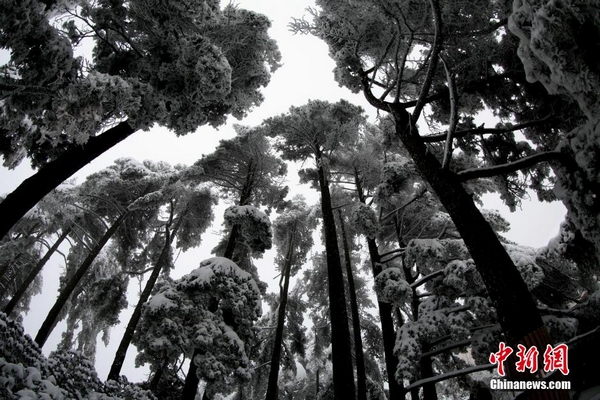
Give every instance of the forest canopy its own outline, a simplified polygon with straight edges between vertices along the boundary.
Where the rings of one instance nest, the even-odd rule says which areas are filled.
[[[17,177],[19,164],[27,159],[34,171],[0,201],[0,397],[10,399],[360,399],[567,399],[600,390],[592,364],[600,355],[600,199],[600,98],[600,65],[594,56],[600,41],[600,1],[317,0],[283,20],[278,6],[252,12],[250,2],[223,4],[216,0],[33,0],[22,2],[0,0],[0,149],[5,167]],[[533,195],[540,202],[562,202],[567,212],[555,238],[536,248],[514,240],[506,213],[488,208],[490,194],[514,212]],[[141,149],[152,144],[153,131],[166,138],[159,155],[179,148],[175,161],[135,158],[134,153],[100,162],[131,142]],[[552,390],[497,391],[499,381],[554,385]],[[306,82],[318,80],[321,75],[342,95],[319,99],[320,89]],[[329,66],[311,58],[319,46],[330,54]],[[300,59],[310,65],[279,81]],[[291,36],[315,48],[286,45]],[[143,378],[134,380],[133,363],[146,371]],[[93,172],[72,179],[88,163]],[[193,136],[195,146],[177,147]],[[306,88],[308,98],[295,97]]]

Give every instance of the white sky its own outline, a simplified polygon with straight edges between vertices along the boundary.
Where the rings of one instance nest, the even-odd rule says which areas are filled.
[[[264,118],[286,112],[292,105],[303,105],[310,99],[320,99],[334,102],[343,98],[360,105],[374,118],[374,112],[361,95],[355,95],[337,85],[333,78],[334,62],[329,58],[326,45],[314,37],[291,34],[286,27],[293,17],[300,17],[305,14],[305,8],[315,5],[311,1],[291,0],[241,0],[236,3],[242,8],[252,9],[268,16],[274,22],[269,34],[278,41],[283,58],[283,66],[274,74],[270,84],[264,91],[265,102],[241,122],[230,117],[229,124],[217,130],[204,126],[193,134],[181,138],[161,128],[136,133],[91,163],[76,175],[80,183],[87,174],[111,165],[115,159],[122,157],[132,157],[139,160],[150,159],[175,163],[192,164],[204,154],[212,152],[219,140],[232,137],[234,132],[230,124],[258,125]],[[512,225],[512,231],[506,236],[517,243],[537,247],[543,246],[558,233],[558,227],[563,218],[565,208],[560,204],[541,204],[537,202],[524,202],[522,210],[512,214],[497,200],[497,196],[486,196],[486,207],[499,209]],[[24,320],[26,332],[34,337],[57,294],[59,271],[56,266],[63,262],[58,256],[53,262],[56,267],[47,269],[44,274],[44,292],[32,301],[32,311]],[[105,349],[100,342],[97,355],[97,366],[100,379],[105,379],[124,327],[113,328],[111,344]],[[13,171],[0,168],[0,193],[9,192],[31,173],[26,161]],[[178,277],[197,267],[199,263],[205,256],[190,252],[179,257],[173,277]],[[270,284],[270,290],[275,292],[277,282],[272,279],[275,274],[269,263],[274,251],[270,250],[257,264],[260,268],[261,279]],[[147,369],[134,369],[132,348],[122,371],[132,381],[145,380]],[[207,256],[219,237],[217,226],[203,236],[202,252]],[[53,350],[60,338],[60,324],[43,349],[46,354]],[[293,192],[304,192],[310,200],[316,199],[316,193],[310,189],[290,185]],[[128,313],[120,318],[123,323],[127,322],[135,304],[135,297],[131,297]]]

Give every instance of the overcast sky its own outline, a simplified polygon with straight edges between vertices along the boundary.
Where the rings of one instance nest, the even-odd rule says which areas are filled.
[[[140,160],[148,159],[165,161],[174,164],[191,164],[203,155],[213,151],[219,140],[232,137],[234,132],[230,124],[258,125],[264,118],[286,112],[292,105],[303,105],[310,99],[320,99],[334,102],[344,98],[363,107],[374,118],[374,112],[361,95],[355,95],[337,85],[333,78],[333,61],[329,58],[326,45],[314,37],[290,34],[287,26],[293,17],[303,17],[306,8],[314,5],[312,1],[288,0],[243,0],[236,2],[240,7],[254,10],[268,16],[273,24],[269,34],[278,41],[283,58],[283,66],[273,75],[270,85],[263,91],[266,101],[241,122],[230,117],[228,125],[216,130],[205,126],[193,133],[180,138],[162,128],[136,133],[91,163],[76,175],[80,183],[87,174],[111,165],[116,158],[130,157]],[[537,202],[524,202],[522,210],[512,214],[493,196],[486,196],[486,207],[500,210],[513,226],[511,232],[506,236],[517,243],[537,247],[543,246],[558,233],[558,227],[564,215],[564,209],[561,204],[541,204]],[[56,296],[58,283],[57,268],[46,270],[44,277],[44,292],[32,301],[32,312],[25,319],[26,332],[34,336]],[[104,380],[124,328],[120,327],[113,330],[111,345],[106,349],[100,344],[97,356],[99,377]],[[0,193],[12,191],[31,172],[26,161],[14,171],[0,170]],[[202,258],[196,253],[181,255],[177,262],[177,270],[172,276],[178,277],[197,267]],[[271,290],[275,291],[276,283],[272,278],[275,274],[270,263],[273,249],[257,262],[260,267],[261,278],[270,285]],[[132,382],[145,379],[146,369],[133,369],[133,353],[130,349],[123,372]],[[203,236],[203,254],[211,250],[219,237],[218,226]],[[43,350],[47,355],[61,338],[57,328]],[[316,192],[291,184],[293,192],[304,191],[309,199],[316,199]],[[121,315],[121,321],[126,323],[135,304],[135,299],[131,298],[128,315]],[[63,264],[62,258],[55,258],[54,265]]]

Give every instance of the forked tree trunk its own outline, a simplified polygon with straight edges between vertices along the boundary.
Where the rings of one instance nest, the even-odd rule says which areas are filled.
[[[172,243],[183,220],[184,214],[180,216],[172,231],[170,229],[170,222],[165,225],[165,242],[158,259],[146,284],[141,294],[135,309],[129,321],[116,353],[108,375],[107,380],[118,380],[122,366],[124,362],[128,348],[133,338],[137,326],[141,317],[144,304],[147,302],[162,270],[166,263]]]
[[[20,219],[47,194],[83,167],[103,153],[135,132],[134,128],[130,126],[128,122],[124,121],[95,137],[90,138],[84,145],[74,147],[64,152],[57,158],[39,169],[35,174],[24,181],[0,203],[0,239],[4,237],[16,222]]]
[[[337,209],[340,225],[344,254],[350,301],[355,349],[355,354],[357,374],[357,400],[367,400],[366,376],[363,347],[361,333],[360,321],[356,291],[351,262],[350,257],[350,251],[344,223],[341,210]]]
[[[318,178],[321,197],[321,205],[323,220],[328,277],[328,290],[330,306],[333,376],[334,394],[335,399],[355,399],[355,389],[351,345],[345,294],[343,272],[339,251],[335,222],[328,183],[322,163],[322,155],[318,149],[315,155],[318,166]]]
[[[281,350],[283,339],[283,332],[284,328],[290,277],[294,248],[293,244],[295,239],[295,232],[291,232],[288,238],[288,246],[286,258],[282,273],[283,283],[283,287],[280,287],[280,301],[278,311],[277,323],[274,342],[266,395],[265,400],[278,400],[278,381],[279,367],[281,356]]]
[[[58,248],[67,237],[71,230],[71,229],[67,227],[43,257],[30,272],[14,294],[8,304],[4,308],[3,312],[10,315],[29,287],[43,268],[52,255],[55,253]]]
[[[121,214],[117,219],[109,228],[97,244],[88,255],[84,261],[75,272],[61,291],[54,305],[49,312],[37,334],[35,341],[41,349],[58,321],[58,317],[68,299],[88,270],[99,253],[108,241],[117,230],[128,214],[127,210]]]

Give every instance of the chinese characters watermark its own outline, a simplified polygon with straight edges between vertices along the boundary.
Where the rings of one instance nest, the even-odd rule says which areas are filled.
[[[565,344],[560,344],[554,347],[548,344],[543,355],[543,371],[547,373],[557,370],[564,375],[569,375],[568,360],[568,346]],[[528,349],[519,343],[516,355],[518,359],[516,363],[516,372],[524,372],[528,369],[532,374],[538,372],[538,360],[539,352],[536,346],[533,346]],[[499,351],[491,354],[488,361],[492,364],[497,364],[497,368],[499,376],[505,376],[505,372],[504,363],[513,352],[514,350],[503,342],[499,343]]]

